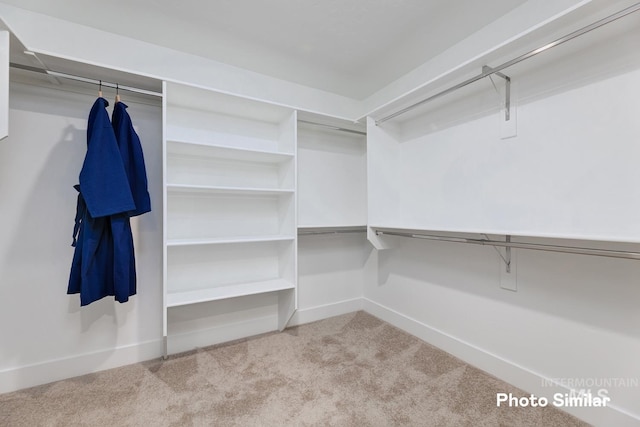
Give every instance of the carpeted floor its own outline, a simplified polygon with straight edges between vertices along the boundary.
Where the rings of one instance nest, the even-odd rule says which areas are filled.
[[[163,361],[157,360],[79,377],[0,396],[0,425],[9,427],[64,426],[329,426],[582,426],[586,424],[554,408],[496,408],[496,392],[525,393],[363,312],[357,312],[246,340],[199,350]]]

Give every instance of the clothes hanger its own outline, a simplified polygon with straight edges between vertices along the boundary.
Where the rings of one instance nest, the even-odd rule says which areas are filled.
[[[99,83],[99,88],[98,97],[103,97],[102,88],[102,80],[100,80]]]
[[[116,103],[121,102],[121,99],[119,93],[119,85],[120,84],[116,83],[116,94],[115,101]]]

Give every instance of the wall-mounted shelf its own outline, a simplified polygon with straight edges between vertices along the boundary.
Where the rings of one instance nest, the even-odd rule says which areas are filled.
[[[507,234],[504,240],[499,240],[489,237],[487,233],[475,232],[475,236],[470,236],[471,232],[462,233],[443,230],[432,230],[397,228],[370,226],[369,231],[369,237],[398,236],[435,241],[470,244],[506,248],[511,248],[574,254],[640,260],[640,252],[634,251],[581,246],[540,243],[521,241],[530,237],[539,238],[538,236],[527,236],[523,235],[515,236]],[[378,244],[374,243],[377,248],[384,249],[389,246],[381,244],[379,239],[372,239],[372,241],[378,240]]]

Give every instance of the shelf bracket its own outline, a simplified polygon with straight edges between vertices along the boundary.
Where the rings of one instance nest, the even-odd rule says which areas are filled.
[[[511,273],[511,264],[512,256],[510,242],[511,244],[511,236],[506,234],[505,241],[505,254],[504,256],[497,247],[492,245],[494,249],[498,254],[505,264],[506,270],[507,273]],[[483,235],[487,241],[491,240],[488,235],[484,234]]]
[[[492,68],[485,65],[482,69],[483,74],[490,73],[489,77],[497,92],[499,92],[492,79],[491,78],[491,74],[495,75],[504,79],[505,81],[505,99],[504,103],[505,113],[505,121],[509,121],[511,118],[511,78],[508,76],[500,72],[492,72]]]

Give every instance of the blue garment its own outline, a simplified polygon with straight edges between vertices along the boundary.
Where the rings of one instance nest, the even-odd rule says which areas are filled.
[[[134,246],[129,217],[140,215],[151,211],[150,197],[148,192],[146,170],[142,148],[139,138],[133,127],[130,116],[126,110],[127,105],[121,102],[115,102],[112,117],[112,125],[135,205],[135,209],[124,213],[111,216],[111,230],[116,254],[114,266],[114,292],[116,300],[123,302],[127,300],[128,296],[135,295],[137,286]]]
[[[81,306],[85,306],[106,296],[114,294],[114,281],[113,274],[114,252],[113,240],[111,234],[110,217],[103,217],[93,218],[89,213],[83,195],[79,192],[77,204],[76,221],[74,229],[74,240],[72,244],[75,248],[67,293],[72,294],[80,293]],[[80,186],[76,184],[75,188],[80,192]]]
[[[87,133],[87,151],[80,175],[80,184],[74,187],[79,191],[75,221],[73,246],[75,247],[67,294],[79,293],[82,307],[111,294],[118,302],[126,302],[130,296],[136,294],[136,280],[133,241],[129,220],[129,213],[137,211],[131,191],[120,148],[106,110],[108,103],[104,98],[98,98],[92,107],[89,117]]]
[[[150,197],[148,191],[147,178],[143,152],[139,137],[133,127],[131,119],[127,111],[127,105],[122,102],[116,102],[113,110],[112,119],[112,124],[118,144],[123,163],[133,198],[136,207],[134,211],[129,212],[129,216],[136,216],[151,211]]]
[[[80,190],[90,214],[94,218],[134,210],[135,206],[114,132],[106,110],[108,103],[104,98],[98,98],[91,109],[88,121],[87,138],[87,151],[80,175]]]

